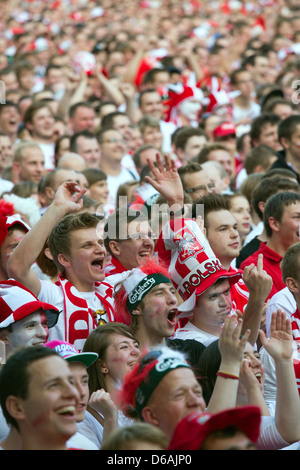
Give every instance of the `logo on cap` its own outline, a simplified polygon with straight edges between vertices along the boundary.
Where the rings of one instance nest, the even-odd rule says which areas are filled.
[[[156,370],[159,372],[163,372],[169,369],[173,369],[179,366],[180,365],[186,365],[185,363],[183,364],[181,360],[179,358],[175,357],[168,357],[170,358],[165,358],[161,361],[158,362],[155,366]]]
[[[78,352],[75,348],[75,347],[70,344],[65,344],[63,343],[56,346],[55,349],[58,353],[66,355],[69,354],[78,354]]]
[[[135,288],[131,294],[130,292],[128,299],[131,304],[134,304],[138,301],[140,301],[147,291],[151,289],[155,284],[155,279],[152,277],[148,277],[141,283],[140,283],[136,289]]]
[[[195,257],[205,249],[200,243],[195,235],[190,229],[190,228],[185,226],[176,233],[174,237],[174,241],[177,246],[179,258],[180,263],[185,263],[190,257]]]

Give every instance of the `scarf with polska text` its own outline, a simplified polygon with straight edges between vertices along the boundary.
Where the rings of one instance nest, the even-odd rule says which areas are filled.
[[[113,289],[111,285],[105,282],[95,282],[95,294],[99,301],[99,308],[95,311],[88,305],[87,301],[83,298],[78,290],[73,286],[71,282],[66,279],[60,274],[57,283],[62,288],[64,299],[64,309],[65,341],[73,345],[81,352],[85,341],[91,331],[101,324],[114,321],[114,312]]]

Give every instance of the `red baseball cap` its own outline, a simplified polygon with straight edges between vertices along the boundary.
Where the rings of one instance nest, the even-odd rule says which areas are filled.
[[[56,324],[59,314],[59,310],[54,306],[41,301],[29,290],[20,283],[12,279],[0,282],[0,328],[7,328],[10,324],[14,323],[41,309],[45,312],[48,320],[48,327],[51,328]]]
[[[236,128],[233,122],[224,122],[219,125],[213,130],[213,137],[224,137],[230,135],[236,135]]]
[[[206,438],[216,431],[218,431],[230,426],[236,427],[246,434],[249,439],[254,443],[257,441],[260,432],[261,414],[259,407],[255,406],[245,406],[243,407],[230,408],[214,414],[205,413],[199,414],[199,413],[188,415],[179,422],[175,430],[168,448],[168,450],[199,450]]]
[[[30,229],[30,226],[25,223],[21,218],[22,217],[18,214],[13,214],[15,215],[8,216],[4,216],[0,217],[0,247],[1,247],[8,233],[9,228],[16,224],[20,225],[27,233]]]

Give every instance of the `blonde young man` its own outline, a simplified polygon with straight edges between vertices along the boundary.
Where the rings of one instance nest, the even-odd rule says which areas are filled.
[[[33,292],[39,299],[57,306],[61,312],[59,321],[51,338],[70,342],[80,351],[89,332],[96,327],[99,321],[113,321],[112,292],[111,286],[104,282],[104,261],[107,254],[97,228],[101,218],[93,214],[81,211],[83,203],[81,199],[86,190],[80,189],[75,182],[66,182],[61,185],[57,191],[54,199],[40,220],[28,233],[28,237],[24,237],[22,241],[14,252],[8,267],[10,276],[19,281]],[[49,236],[50,250],[57,268],[60,273],[58,282],[54,284],[48,281],[40,280],[31,268]]]

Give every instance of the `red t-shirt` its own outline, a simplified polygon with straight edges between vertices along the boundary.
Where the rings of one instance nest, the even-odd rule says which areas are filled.
[[[282,279],[282,274],[280,264],[282,258],[279,254],[267,247],[266,242],[262,242],[259,249],[241,263],[240,269],[244,270],[244,268],[252,263],[257,264],[258,255],[261,253],[263,254],[263,269],[272,277],[273,283],[271,291],[267,298],[268,299],[272,297],[275,293],[285,288],[286,286]]]
[[[232,285],[230,290],[231,292],[231,296],[233,308],[236,310],[239,310],[242,314],[244,310],[244,309],[248,302],[249,298],[249,291],[242,277],[239,281]],[[242,270],[240,269],[230,267],[228,271],[231,272],[241,272],[242,274]]]

